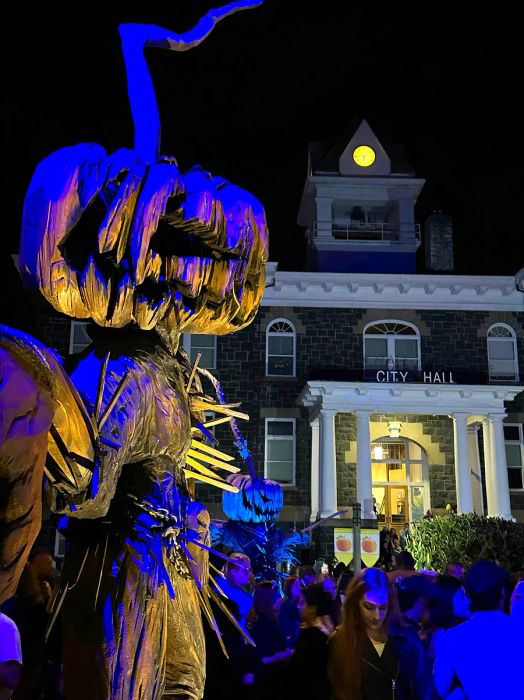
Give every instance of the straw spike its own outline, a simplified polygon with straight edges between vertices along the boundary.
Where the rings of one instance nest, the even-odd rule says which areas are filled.
[[[208,453],[226,462],[233,461],[234,457],[227,454],[200,441],[192,439],[191,447]]]
[[[198,432],[200,433],[211,442],[218,445],[218,441],[212,433],[208,431],[202,422],[196,421],[196,425],[191,427],[191,431],[193,434]]]
[[[256,645],[252,638],[246,633],[224,603],[214,591],[212,588],[209,588],[209,594],[222,611],[230,620],[246,641],[249,644],[254,647],[256,647]]]
[[[240,468],[230,464],[221,461],[210,455],[206,455],[193,449],[189,449],[187,454],[201,461],[209,464],[232,473],[238,473],[240,470]]]
[[[101,408],[106,377],[107,367],[110,356],[110,352],[108,352],[105,357],[101,367],[97,390],[97,395],[94,413],[94,417],[96,421],[99,421],[100,417]]]
[[[189,453],[191,453],[191,450],[188,451],[188,456],[186,456],[186,463],[190,466],[199,471],[200,473],[210,477],[222,481],[222,477],[198,462],[198,461],[189,456]]]
[[[200,606],[206,617],[209,623],[214,630],[217,637],[223,653],[228,660],[229,658],[226,648],[222,639],[222,635],[219,628],[208,601],[204,596],[204,594],[197,588],[197,592],[199,596],[199,600]],[[207,596],[207,592],[205,595]]]
[[[98,423],[98,428],[100,431],[109,416],[117,401],[125,385],[128,376],[127,371],[122,377],[113,395],[105,409]]]
[[[249,420],[249,415],[242,412],[233,410],[233,408],[220,404],[210,403],[197,398],[190,398],[191,404],[194,411],[204,411],[208,410],[223,413],[229,416],[247,420]]]
[[[192,478],[209,484],[215,486],[224,490],[230,491],[234,493],[238,493],[238,488],[233,486],[227,482],[223,481],[218,481],[217,478],[211,478],[190,470],[184,468],[184,472],[187,478]]]
[[[189,393],[196,371],[202,355],[202,352],[198,352],[188,381],[187,386],[187,392]]]
[[[190,543],[194,544],[199,547],[213,554],[219,558],[223,559],[238,566],[243,567],[243,564],[240,563],[238,559],[236,560],[228,556],[209,546],[204,544],[195,538],[188,537],[180,533],[179,532],[179,537]]]
[[[228,597],[217,582],[214,576],[210,573],[209,572],[209,577],[211,581],[215,586],[218,591],[223,597],[227,599]]]
[[[216,419],[214,419],[203,424],[205,428],[211,427],[220,424],[231,421],[232,419],[231,417],[225,416],[224,417]]]

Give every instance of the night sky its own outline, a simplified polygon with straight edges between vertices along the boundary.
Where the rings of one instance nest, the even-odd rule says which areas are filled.
[[[161,112],[163,153],[174,155],[183,171],[196,163],[252,191],[264,202],[270,227],[270,259],[279,261],[281,269],[303,269],[305,236],[295,223],[306,172],[308,141],[333,139],[354,119],[366,118],[380,140],[405,144],[408,158],[418,177],[427,179],[415,213],[420,224],[433,209],[453,214],[456,274],[514,274],[524,263],[523,229],[524,131],[524,53],[520,21],[508,14],[495,16],[476,7],[460,16],[438,3],[392,3],[387,5],[326,0],[307,8],[293,0],[266,0],[264,6],[224,19],[202,45],[186,53],[151,50],[147,53]],[[176,0],[154,10],[155,3],[142,3],[142,9],[123,10],[124,3],[88,3],[85,18],[60,13],[53,3],[46,3],[4,26],[13,33],[4,69],[3,190],[3,257],[17,250],[24,193],[36,164],[54,149],[80,142],[96,141],[109,151],[132,144],[133,134],[117,25],[124,21],[156,23],[178,32],[187,29],[211,6],[206,2]],[[422,249],[419,270],[424,272]],[[19,13],[28,12],[21,2]]]

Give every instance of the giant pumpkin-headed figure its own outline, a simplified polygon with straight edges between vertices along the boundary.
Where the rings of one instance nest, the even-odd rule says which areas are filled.
[[[74,385],[71,395],[62,399],[49,434],[50,453],[46,467],[48,493],[53,511],[63,516],[68,545],[62,580],[54,595],[53,611],[61,610],[63,623],[65,692],[68,698],[154,699],[174,695],[181,698],[200,698],[203,692],[205,663],[200,608],[214,625],[208,600],[206,549],[209,540],[207,511],[190,499],[194,477],[233,491],[238,490],[215,470],[238,471],[226,457],[200,440],[206,432],[201,413],[212,400],[203,393],[200,381],[178,344],[181,332],[222,334],[238,330],[252,321],[263,293],[268,242],[265,215],[260,202],[247,192],[196,167],[182,174],[173,158],[159,157],[159,114],[143,51],[148,46],[185,51],[203,40],[220,18],[261,3],[244,0],[208,12],[191,31],[179,35],[152,25],[124,25],[120,27],[135,134],[135,148],[109,154],[98,144],[81,144],[55,151],[38,166],[25,199],[20,257],[21,274],[28,285],[38,290],[56,309],[72,317],[94,321],[93,343],[79,356],[70,376]],[[82,402],[86,410],[87,435],[81,438],[72,420]],[[234,407],[220,406],[222,413],[235,416]],[[76,444],[83,440],[91,443],[87,451]],[[11,342],[12,358],[21,341]]]

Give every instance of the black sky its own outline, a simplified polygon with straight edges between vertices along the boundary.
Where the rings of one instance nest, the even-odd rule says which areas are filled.
[[[435,208],[454,215],[456,272],[467,274],[514,274],[524,263],[523,171],[524,167],[524,52],[520,21],[514,16],[474,9],[470,11],[429,3],[366,3],[326,0],[307,8],[294,0],[267,0],[264,6],[224,19],[202,45],[186,53],[150,51],[148,56],[161,111],[164,153],[176,156],[183,170],[196,163],[252,191],[264,202],[270,226],[270,257],[284,269],[301,269],[304,257],[303,231],[296,226],[297,211],[306,171],[308,141],[333,139],[355,118],[366,118],[381,140],[405,144],[409,160],[418,175],[427,181],[416,208],[419,223]],[[3,155],[4,195],[3,254],[17,250],[23,197],[36,164],[54,149],[80,142],[97,141],[109,151],[132,144],[132,127],[117,25],[125,21],[149,22],[180,31],[187,29],[213,3],[178,0],[156,9],[153,2],[138,9],[126,9],[123,3],[86,4],[85,16],[64,13],[50,2],[29,11],[21,5],[4,65]]]

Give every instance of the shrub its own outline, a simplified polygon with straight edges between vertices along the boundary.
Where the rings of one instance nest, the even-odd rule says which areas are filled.
[[[524,567],[524,524],[497,518],[481,516],[472,514],[438,516],[420,521],[412,526],[408,537],[406,547],[413,556],[418,568],[423,567],[443,572],[449,560],[459,561],[467,567],[479,559],[488,559],[498,564],[510,573],[515,573]]]

